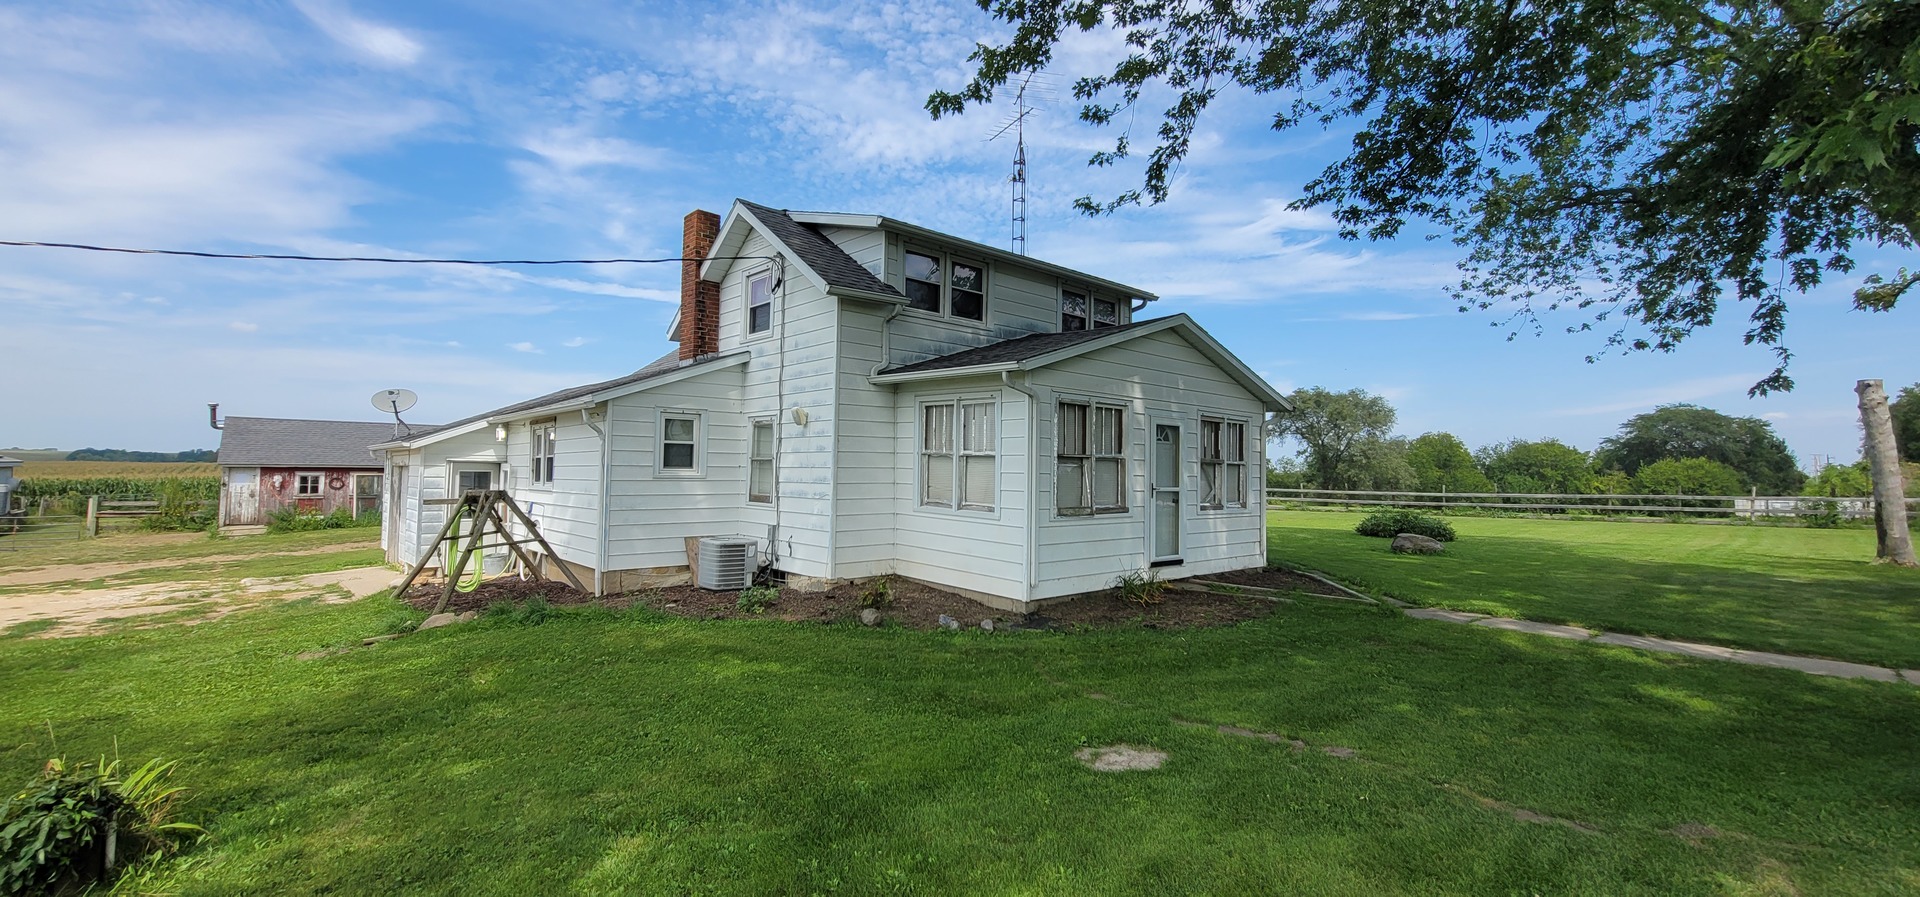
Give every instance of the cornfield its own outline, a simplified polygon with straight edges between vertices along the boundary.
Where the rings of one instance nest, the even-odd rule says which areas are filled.
[[[14,475],[23,479],[48,478],[121,478],[142,480],[217,477],[219,473],[219,464],[211,462],[184,462],[176,463],[109,461],[30,461],[17,467]]]
[[[144,498],[164,495],[184,500],[212,500],[218,498],[220,479],[217,475],[157,477],[122,476],[65,477],[29,476],[18,482],[15,493],[20,502],[29,504],[50,498],[82,498],[94,495],[121,498]],[[72,462],[81,465],[95,462]],[[100,462],[111,465],[115,462]]]

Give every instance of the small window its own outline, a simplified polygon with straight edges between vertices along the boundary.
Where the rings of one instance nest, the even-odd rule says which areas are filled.
[[[747,311],[748,331],[751,335],[770,331],[773,305],[773,288],[774,276],[772,270],[750,277],[748,284],[748,300]]]
[[[941,262],[937,257],[908,250],[905,254],[905,290],[910,308],[937,313],[941,312]]]
[[[320,497],[323,493],[323,474],[315,472],[296,473],[295,486],[295,496],[300,497]]]
[[[955,401],[922,405],[921,451],[922,505],[974,511],[993,511],[997,496],[997,450],[998,432],[995,422],[995,407],[992,401]]]
[[[1207,509],[1244,508],[1246,504],[1246,439],[1244,421],[1204,417],[1201,421],[1201,507]]]
[[[1096,298],[1093,303],[1093,327],[1100,328],[1118,326],[1119,322],[1118,304],[1115,300]]]
[[[1056,508],[1063,517],[1126,512],[1125,465],[1126,425],[1125,410],[1121,407],[1077,402],[1061,402],[1058,407],[1059,434],[1056,446]]]
[[[1061,328],[1062,332],[1081,331],[1088,329],[1089,319],[1089,304],[1087,295],[1077,291],[1063,289],[1061,305]]]
[[[984,322],[986,317],[987,289],[987,270],[983,264],[966,261],[927,251],[907,250],[904,254],[905,293],[910,308],[974,322]]]
[[[556,421],[551,420],[532,423],[529,428],[530,434],[531,477],[534,484],[549,485],[554,481]]]
[[[748,498],[750,502],[771,504],[775,489],[775,464],[774,460],[775,440],[774,424],[772,420],[756,420],[751,422],[750,459]]]
[[[951,266],[951,290],[950,313],[954,317],[977,321],[984,320],[985,302],[985,272],[981,266],[955,261]]]
[[[661,468],[667,471],[690,472],[696,470],[696,450],[698,431],[698,418],[691,415],[677,415],[669,414],[662,417],[661,444]]]

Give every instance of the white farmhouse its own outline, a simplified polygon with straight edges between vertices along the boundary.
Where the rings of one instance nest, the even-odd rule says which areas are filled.
[[[684,223],[684,265],[680,309],[673,327],[679,350],[626,376],[541,396],[385,444],[393,509],[384,522],[389,560],[411,565],[439,531],[446,507],[429,501],[472,488],[505,488],[537,521],[558,557],[601,594],[686,580],[689,537],[741,535],[758,541],[762,561],[800,585],[889,574],[925,581],[1009,611],[1108,587],[1119,574],[1152,569],[1171,579],[1262,565],[1266,557],[1262,495],[1265,415],[1290,408],[1285,399],[1185,315],[1139,318],[1155,297],[1143,290],[877,215],[788,211],[737,200],[725,218],[695,210]]]

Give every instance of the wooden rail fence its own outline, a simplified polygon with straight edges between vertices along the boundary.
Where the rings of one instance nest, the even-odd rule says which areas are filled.
[[[1267,488],[1266,501],[1269,507],[1306,504],[1351,507],[1456,508],[1494,510],[1558,512],[1572,511],[1632,515],[1667,514],[1722,515],[1737,518],[1817,516],[1833,513],[1852,519],[1873,517],[1874,499],[1862,497],[1833,498],[1810,496],[1618,494],[1604,495],[1540,493],[1475,493]],[[1910,509],[1920,507],[1920,497],[1905,499]]]

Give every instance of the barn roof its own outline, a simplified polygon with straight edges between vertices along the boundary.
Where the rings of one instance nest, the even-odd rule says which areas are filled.
[[[8,456],[0,456],[0,466],[8,467],[17,466],[26,463],[25,461]]]
[[[244,417],[228,416],[224,420],[217,462],[226,467],[243,466],[354,468],[378,468],[384,464],[370,452],[369,446],[392,439],[393,423]]]

